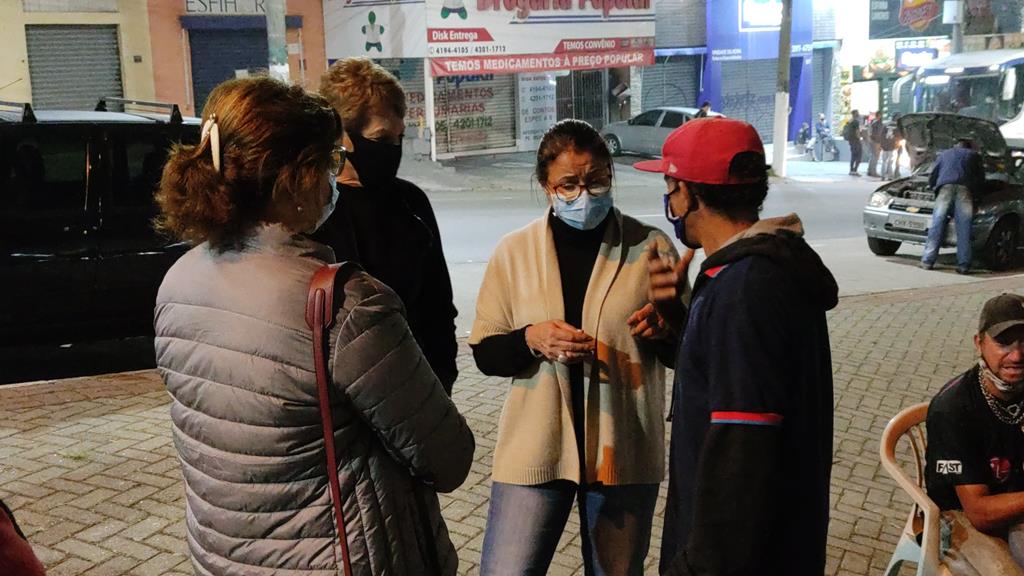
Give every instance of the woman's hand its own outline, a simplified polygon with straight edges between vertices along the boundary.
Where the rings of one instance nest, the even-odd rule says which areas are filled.
[[[595,340],[584,332],[561,320],[550,320],[537,324],[530,325],[525,332],[526,343],[530,349],[542,355],[549,360],[569,364],[579,362],[594,355]]]
[[[672,334],[666,322],[655,308],[653,304],[649,303],[642,308],[636,311],[626,320],[631,330],[631,336],[653,340],[669,338]]]

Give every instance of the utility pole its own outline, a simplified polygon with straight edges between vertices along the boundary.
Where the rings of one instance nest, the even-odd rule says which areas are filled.
[[[268,67],[270,76],[286,82],[290,81],[286,41],[285,6],[285,0],[267,0],[265,4],[266,14],[269,63]]]
[[[952,15],[944,14],[944,23],[952,23],[952,32],[951,53],[955,54],[963,52],[963,10],[964,4],[962,0],[947,0],[944,5],[944,12],[953,9]]]
[[[788,139],[790,76],[791,39],[792,19],[792,0],[782,0],[783,9],[779,35],[777,88],[775,93],[773,152],[772,168],[777,176],[786,177],[786,152]]]

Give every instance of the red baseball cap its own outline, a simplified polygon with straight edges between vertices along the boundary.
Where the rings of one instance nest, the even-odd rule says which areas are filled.
[[[729,174],[730,166],[737,153],[752,152],[764,157],[764,145],[756,129],[751,125],[740,120],[721,117],[692,119],[672,132],[663,143],[662,159],[637,162],[632,167],[642,171],[661,173],[685,181],[712,185],[753,183],[761,180],[766,176],[743,177]]]

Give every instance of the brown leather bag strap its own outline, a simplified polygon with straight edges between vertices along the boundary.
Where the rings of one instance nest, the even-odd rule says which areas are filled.
[[[339,279],[343,285],[358,268],[355,264],[344,262],[339,264],[325,265],[315,272],[310,285],[306,308],[306,321],[312,332],[319,405],[325,446],[327,473],[342,556],[343,576],[352,576],[345,523],[342,511],[342,504],[334,439],[334,431],[330,400],[329,376],[327,366],[329,338],[330,329],[335,320],[334,291],[336,283]],[[340,277],[338,271],[343,271]]]

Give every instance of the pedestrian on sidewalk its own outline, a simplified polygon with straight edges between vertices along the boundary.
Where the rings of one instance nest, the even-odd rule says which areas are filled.
[[[320,92],[341,116],[345,129],[342,142],[348,152],[348,161],[338,177],[339,201],[335,211],[313,238],[333,248],[337,260],[357,262],[369,273],[389,286],[402,299],[410,328],[431,367],[449,394],[457,377],[456,309],[454,305],[452,284],[443,251],[440,231],[431,205],[425,193],[417,185],[396,176],[402,157],[406,107],[405,92],[394,76],[368,58],[347,58],[335,62],[321,79]]]
[[[842,134],[844,139],[848,143],[851,153],[849,174],[852,176],[860,176],[859,171],[863,149],[861,138],[861,125],[858,109],[851,111],[851,117],[844,126]]]
[[[904,136],[901,129],[900,124],[901,113],[893,113],[892,123],[895,153],[893,172],[893,179],[901,179],[901,163],[904,150]]]
[[[973,199],[982,188],[985,180],[985,171],[983,159],[974,149],[970,139],[961,139],[956,146],[939,154],[930,174],[929,183],[936,195],[931,221],[921,262],[923,268],[930,270],[934,267],[945,233],[947,219],[952,208],[957,240],[957,273],[969,275],[972,258],[972,224],[974,212]]]
[[[875,177],[880,177],[878,170],[878,166],[880,159],[885,137],[886,128],[884,120],[880,111],[876,111],[873,116],[868,126],[868,139],[871,155],[868,167],[868,176]]]
[[[946,384],[930,403],[927,416],[926,481],[928,494],[942,512],[942,562],[956,575],[1023,575],[1024,540],[1024,440],[1020,429],[1024,424],[1024,298],[1016,294],[1003,294],[987,301],[981,311],[978,332],[974,338],[978,360],[975,366]]]
[[[655,309],[648,297],[648,261],[677,258],[666,234],[622,213],[613,206],[613,161],[598,131],[581,120],[562,120],[546,132],[537,151],[536,177],[550,202],[544,216],[502,238],[489,262],[477,301],[476,317],[469,340],[478,367],[484,374],[511,377],[511,385],[503,407],[494,454],[491,495],[480,569],[481,576],[546,574],[575,500],[579,506],[584,569],[588,575],[642,576],[659,485],[664,475],[664,367],[672,365],[679,334],[670,329],[669,316],[677,327],[686,313],[681,298]]]
[[[825,161],[824,155],[826,151],[832,152],[835,146],[832,140],[832,133],[824,113],[819,113],[818,118],[815,124],[815,138],[812,156],[812,161]]]
[[[826,312],[837,305],[837,286],[833,276],[803,238],[803,226],[795,214],[760,221],[759,214],[769,187],[763,144],[755,129],[743,121],[722,118],[689,122],[673,132],[664,143],[661,160],[641,162],[635,167],[666,175],[666,214],[681,242],[691,249],[703,248],[707,257],[694,284],[692,304],[676,364],[673,390],[670,473],[660,567],[661,575],[781,574],[803,576],[819,576],[824,572],[832,449],[832,373]],[[662,275],[652,273],[652,285]]]
[[[881,155],[881,159],[879,169],[881,180],[889,180],[893,179],[893,156],[897,145],[896,136],[895,118],[889,123],[885,124],[883,134],[880,141]]]
[[[201,143],[172,147],[157,196],[162,230],[196,244],[170,268],[158,292],[155,313],[157,367],[173,400],[171,408],[172,434],[184,472],[187,545],[196,574],[340,574],[338,534],[331,504],[311,334],[304,314],[313,273],[334,260],[331,249],[307,237],[331,215],[337,196],[335,181],[344,161],[340,118],[326,100],[271,78],[233,79],[215,88],[206,102]],[[338,310],[329,339],[328,380],[332,386],[332,412],[348,545],[354,575],[455,575],[459,561],[440,512],[437,493],[453,491],[467,478],[475,444],[470,429],[428,365],[407,326],[399,297],[378,280],[358,270],[336,292]]]

